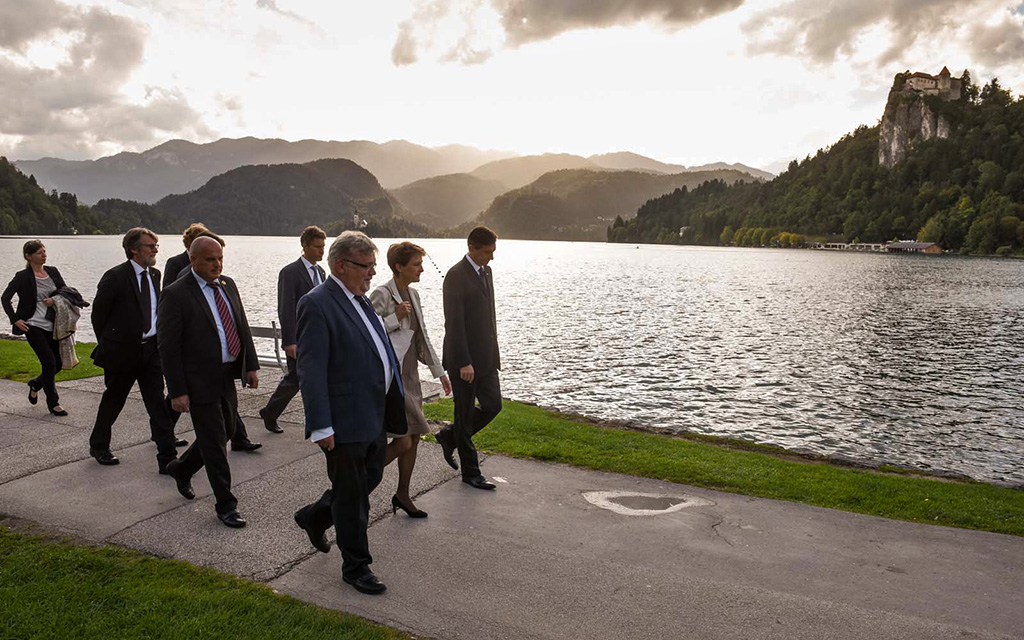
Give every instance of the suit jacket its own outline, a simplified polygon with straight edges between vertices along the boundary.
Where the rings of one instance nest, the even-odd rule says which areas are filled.
[[[191,403],[206,404],[218,401],[221,395],[222,379],[221,345],[212,311],[196,279],[189,274],[176,280],[172,285],[165,287],[158,308],[158,339],[162,368],[167,385],[169,397],[173,398],[188,394]],[[250,330],[236,285],[231,278],[222,275],[219,279],[231,308],[242,348],[232,370],[234,378],[242,378],[244,373],[259,370],[259,365]]]
[[[37,290],[36,279],[30,266],[16,273],[0,297],[0,301],[12,324],[12,334],[21,335],[26,333],[13,324],[18,320],[28,321],[34,314],[37,306]],[[44,265],[44,269],[50,276],[58,290],[66,286],[65,282],[56,267]],[[18,305],[16,310],[11,303],[14,294],[18,295]]]
[[[128,260],[104,272],[98,285],[91,316],[91,321],[98,343],[91,355],[96,365],[110,371],[125,372],[135,370],[143,352],[142,344],[144,304],[139,289],[138,280],[132,262]],[[155,268],[149,268],[153,295],[159,300],[161,273]]]
[[[395,313],[397,305],[401,304],[403,300],[393,277],[388,282],[372,291],[369,296],[376,312],[383,318],[385,327],[392,342],[398,361],[402,364],[409,348],[415,349],[418,361],[427,365],[435,378],[439,378],[444,374],[444,370],[429,339],[423,316],[419,294],[414,288],[409,287],[411,314],[400,320]],[[411,328],[413,316],[420,330],[415,333]]]
[[[300,257],[294,262],[288,264],[280,270],[277,289],[278,297],[278,315],[282,336],[282,345],[296,345],[296,312],[298,300],[312,289],[314,285],[308,270]],[[322,267],[316,264],[315,268],[319,271],[321,283],[326,281],[326,275]]]
[[[190,257],[187,250],[170,258],[165,262],[164,274],[165,277],[163,285],[165,288],[174,282],[179,276],[183,269],[190,266]]]
[[[461,367],[472,364],[476,375],[484,375],[500,369],[500,358],[497,338],[495,309],[493,295],[489,293],[481,278],[467,259],[463,258],[450,269],[445,277],[443,287],[443,301],[445,321],[445,335],[443,345],[443,367],[457,376]]]
[[[297,311],[297,369],[305,413],[305,437],[310,438],[311,432],[331,426],[337,443],[369,442],[378,438],[386,431],[395,434],[405,434],[408,430],[403,396],[399,382],[401,371],[393,371],[395,378],[388,391],[379,354],[368,329],[340,286],[332,279],[327,279],[323,285],[315,288],[299,300]]]

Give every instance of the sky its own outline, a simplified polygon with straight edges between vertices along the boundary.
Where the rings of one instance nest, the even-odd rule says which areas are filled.
[[[814,153],[859,126],[878,123],[894,74],[907,70],[937,73],[945,65],[958,77],[967,68],[978,85],[995,77],[1016,93],[1024,93],[1024,4],[1017,0],[308,0],[0,0],[0,154],[17,161],[42,157],[90,159],[125,151],[142,151],[176,137],[203,143],[223,137],[386,141],[400,139],[428,146],[458,144],[530,154],[550,152],[586,155],[627,150],[685,166],[725,160],[780,171],[790,159]]]

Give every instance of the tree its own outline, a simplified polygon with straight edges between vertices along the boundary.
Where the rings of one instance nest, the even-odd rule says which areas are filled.
[[[732,243],[735,235],[735,231],[731,225],[726,225],[721,234],[719,240],[720,244],[727,245]]]

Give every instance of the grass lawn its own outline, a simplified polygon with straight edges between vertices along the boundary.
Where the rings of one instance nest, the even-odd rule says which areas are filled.
[[[39,362],[27,341],[13,340],[0,340],[0,378],[26,382],[39,374],[41,370]],[[58,382],[102,375],[104,370],[94,365],[89,355],[95,347],[95,343],[77,343],[76,350],[80,363],[74,369],[59,372],[56,378]]]
[[[73,638],[162,639],[243,638],[314,640],[321,639],[369,640],[405,638],[409,636],[347,614],[326,610],[274,592],[264,585],[193,566],[180,561],[158,559],[134,552],[104,547],[93,548],[26,537],[0,528],[0,638],[36,639]]]
[[[704,436],[697,441],[583,424],[534,406],[506,401],[494,422],[473,438],[481,450],[657,479],[742,494],[790,501],[902,520],[982,530],[1024,536],[1024,492],[975,482],[953,482],[904,474],[879,473],[791,459],[757,451],[738,450],[726,439],[723,446]],[[453,403],[450,399],[423,406],[428,419],[452,420]]]

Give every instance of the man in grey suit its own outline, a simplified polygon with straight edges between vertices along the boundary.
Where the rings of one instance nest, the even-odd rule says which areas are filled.
[[[368,544],[369,495],[382,479],[386,448],[386,432],[401,434],[408,432],[399,364],[382,321],[365,295],[375,273],[377,247],[364,233],[348,230],[332,243],[327,261],[331,274],[326,282],[301,298],[297,310],[297,366],[305,413],[305,436],[318,444],[324,452],[331,486],[319,500],[295,512],[295,521],[307,534],[312,544],[323,553],[329,551],[323,532],[334,525],[343,559],[343,580],[362,593],[379,594],[387,590],[368,567],[372,562]]]
[[[318,226],[309,226],[301,233],[300,242],[303,252],[299,259],[287,265],[279,271],[278,288],[278,311],[283,349],[286,355],[287,371],[265,407],[258,412],[267,430],[273,433],[282,433],[283,429],[277,424],[277,420],[287,407],[292,398],[300,391],[296,366],[296,309],[298,300],[312,289],[325,281],[326,275],[322,267],[316,265],[324,256],[326,233]]]

